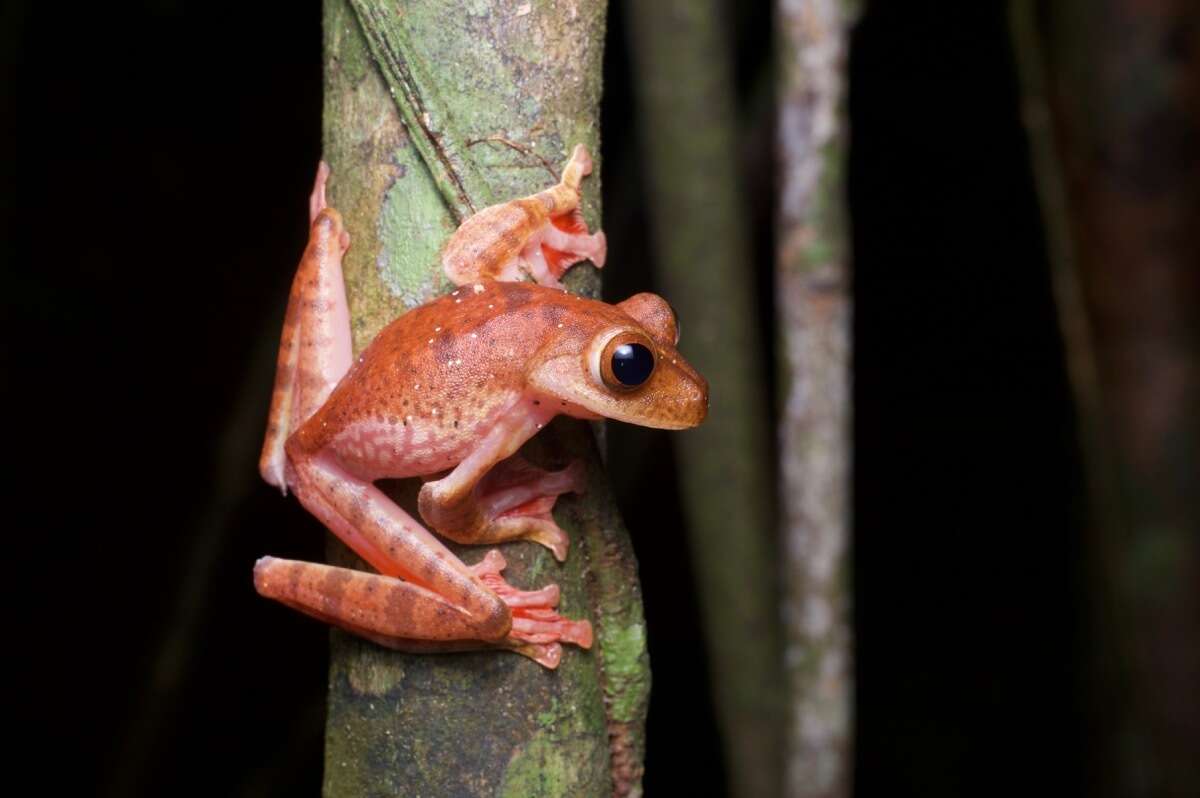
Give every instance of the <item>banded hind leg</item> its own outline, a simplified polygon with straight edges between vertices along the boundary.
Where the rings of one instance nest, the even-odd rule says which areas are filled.
[[[304,505],[380,574],[363,573],[320,564],[263,558],[254,570],[258,592],[389,647],[412,650],[458,649],[494,646],[513,649],[548,667],[555,667],[561,655],[560,641],[590,647],[593,638],[589,622],[564,619],[553,610],[559,599],[558,587],[551,585],[536,591],[518,591],[499,577],[505,563],[498,552],[491,552],[476,566],[466,566],[436,538],[374,486],[347,472],[330,452],[303,452],[294,437],[287,445],[294,491]]]

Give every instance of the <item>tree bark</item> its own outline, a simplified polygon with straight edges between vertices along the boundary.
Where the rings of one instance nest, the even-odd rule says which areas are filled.
[[[746,228],[743,177],[739,167],[731,62],[721,5],[713,0],[629,0],[628,9],[640,113],[642,146],[651,188],[649,202],[658,279],[681,319],[684,348],[690,361],[710,382],[710,409],[705,425],[672,438],[678,452],[679,475],[715,692],[717,716],[731,779],[731,795],[742,797],[777,795],[780,789],[783,698],[776,569],[772,549],[775,518],[763,347],[756,332],[752,264]]]
[[[544,164],[560,168],[575,143],[582,142],[597,156],[601,58],[606,9],[603,0],[500,2],[326,0],[325,15],[326,83],[324,149],[332,170],[330,202],[342,212],[352,239],[344,271],[356,350],[360,350],[391,318],[447,289],[437,252],[464,216],[491,203],[533,193],[556,180]],[[540,546],[524,543],[503,545],[509,582],[528,588],[554,581],[563,588],[563,615],[591,618],[598,642],[590,653],[568,648],[556,673],[507,652],[406,656],[333,631],[324,787],[326,796],[415,795],[595,796],[639,794],[649,675],[636,563],[598,467],[591,435],[584,425],[560,419],[525,448],[529,458],[560,464],[572,457],[584,457],[591,473],[586,497],[561,497],[554,515],[571,536],[571,554],[561,567]],[[592,227],[599,223],[599,170],[584,182],[584,213]],[[567,275],[571,289],[596,296],[600,280],[586,265]],[[395,495],[412,510],[416,486],[402,485]],[[330,557],[337,562],[356,562],[335,540]],[[469,563],[480,559],[486,548],[456,549]],[[482,140],[499,136],[521,147]]]
[[[1078,405],[1091,502],[1087,538],[1091,731],[1095,734],[1091,794],[1118,796],[1192,796],[1200,794],[1200,761],[1195,754],[1200,732],[1200,497],[1195,484],[1200,471],[1200,196],[1200,7],[1190,0],[1149,3],[1024,0],[1016,5],[1012,30],[1023,81],[1024,107],[1054,263],[1056,292]]]
[[[786,758],[786,794],[794,798],[835,798],[852,794],[852,684],[850,550],[850,365],[851,329],[850,266],[845,173],[848,139],[845,103],[849,32],[858,4],[844,0],[780,0],[777,16],[781,70],[778,151],[781,169],[776,287],[781,340],[784,396],[779,433],[785,579],[786,660],[791,699]]]

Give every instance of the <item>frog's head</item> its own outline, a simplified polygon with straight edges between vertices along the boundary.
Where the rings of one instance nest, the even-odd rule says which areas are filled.
[[[663,298],[644,292],[614,306],[605,306],[611,312],[589,316],[593,321],[583,336],[573,336],[577,344],[567,351],[560,349],[536,365],[529,379],[535,388],[568,404],[570,414],[583,417],[604,417],[635,424],[664,429],[684,429],[700,425],[708,411],[708,382],[677,352],[678,324],[674,311]]]

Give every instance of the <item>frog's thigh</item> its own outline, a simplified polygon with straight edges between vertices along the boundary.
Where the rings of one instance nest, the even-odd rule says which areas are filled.
[[[428,640],[432,641],[478,639],[478,625],[466,614],[435,593],[420,586],[391,577],[321,564],[264,557],[256,564],[254,574],[256,589],[261,594],[353,633],[374,638]]]
[[[503,601],[479,581],[465,565],[436,538],[372,484],[359,479],[348,472],[327,452],[313,457],[303,457],[294,462],[296,477],[294,489],[302,504],[357,553],[385,576],[399,577],[434,594],[470,618],[473,639],[500,639],[509,631],[512,616]],[[408,588],[396,588],[400,595]]]

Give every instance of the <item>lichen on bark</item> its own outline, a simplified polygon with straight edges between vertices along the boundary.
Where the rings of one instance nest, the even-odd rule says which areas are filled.
[[[326,0],[324,21],[326,63],[324,156],[331,166],[330,200],[342,212],[353,240],[344,265],[356,352],[394,317],[447,289],[436,254],[461,219],[473,209],[545,188],[549,178],[541,162],[563,163],[575,142],[589,146],[598,169],[584,184],[583,214],[592,227],[599,225],[598,107],[606,4],[600,0],[543,0],[519,4],[480,0],[464,4],[433,0],[398,3]],[[393,652],[337,631],[332,634],[325,784],[326,796],[439,795],[593,796],[638,794],[649,678],[636,566],[625,530],[611,504],[590,435],[580,423],[560,420],[536,438],[525,454],[553,464],[581,456],[590,464],[587,495],[561,498],[554,516],[572,537],[572,553],[561,567],[541,547],[525,543],[502,545],[509,581],[528,588],[554,581],[562,586],[564,615],[591,618],[597,634],[593,651],[568,650],[555,673],[507,651],[415,656]],[[584,265],[567,275],[570,289],[596,296],[600,284],[595,270]],[[337,542],[331,540],[330,559],[366,567]],[[400,485],[392,494],[413,513],[413,485]],[[529,153],[495,143],[469,144],[498,135],[522,144]],[[485,548],[456,548],[468,562],[478,560]]]

